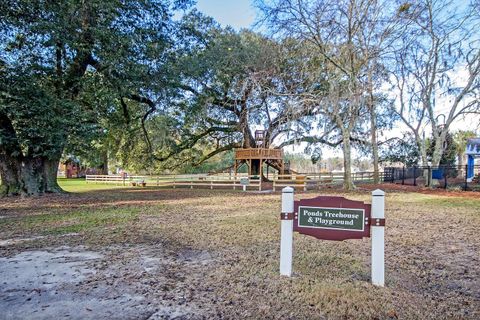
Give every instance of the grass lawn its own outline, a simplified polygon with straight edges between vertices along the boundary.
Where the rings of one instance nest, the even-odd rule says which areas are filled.
[[[119,189],[124,188],[122,185],[94,183],[86,183],[85,179],[80,178],[76,179],[63,178],[59,178],[58,181],[59,184],[65,191],[70,192],[78,193],[83,192],[89,192],[97,190]]]
[[[60,179],[60,185],[70,193],[29,199],[0,199],[0,262],[18,261],[24,252],[55,252],[62,250],[94,252],[100,256],[85,263],[92,270],[73,286],[61,284],[53,288],[45,286],[43,299],[36,296],[17,296],[0,288],[0,309],[16,307],[11,301],[22,301],[23,310],[38,309],[38,315],[52,316],[47,311],[54,306],[59,313],[67,297],[84,308],[76,314],[108,319],[102,312],[115,304],[97,304],[116,293],[134,298],[125,312],[132,312],[131,318],[192,319],[429,319],[480,319],[480,199],[401,192],[388,192],[386,199],[386,288],[378,288],[370,285],[370,239],[337,242],[317,240],[307,236],[294,234],[294,277],[288,278],[279,276],[280,194],[262,194],[218,190],[134,188],[89,184],[77,179]],[[348,194],[326,189],[322,194],[342,195],[352,199],[370,202],[370,192],[360,190]],[[319,192],[297,193],[296,199],[315,197]],[[52,291],[63,293],[62,303]]]

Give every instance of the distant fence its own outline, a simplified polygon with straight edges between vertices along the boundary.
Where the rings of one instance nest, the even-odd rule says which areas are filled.
[[[297,173],[286,175],[280,175],[277,173],[270,173],[268,176],[268,181],[261,181],[259,176],[243,174],[236,174],[222,173],[213,175],[203,174],[163,175],[152,176],[150,175],[134,175],[130,176],[116,175],[86,175],[86,183],[111,184],[127,186],[154,186],[174,188],[196,188],[200,187],[214,189],[221,188],[242,189],[246,181],[243,179],[248,178],[248,184],[246,184],[246,189],[252,190],[262,190],[262,186],[271,188],[275,191],[286,186],[291,186],[299,190],[312,190],[331,185],[339,185],[343,183],[344,176],[343,172],[331,172],[327,173]],[[364,183],[373,182],[374,172],[356,172],[352,173],[352,178],[354,182],[359,182]],[[383,180],[383,172],[380,172],[380,179]]]
[[[480,165],[476,165],[472,167],[473,171],[473,178],[469,178],[467,174],[468,166],[425,166],[403,167],[388,167],[384,169],[384,182],[396,183],[397,184],[417,186],[430,186],[449,189],[480,191]]]

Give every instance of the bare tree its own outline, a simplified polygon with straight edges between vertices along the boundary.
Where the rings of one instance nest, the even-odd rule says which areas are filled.
[[[475,8],[474,3],[461,5],[454,1],[444,0],[440,1],[424,0],[413,3],[405,3],[398,8],[398,19],[405,27],[394,47],[393,79],[398,93],[396,110],[401,119],[414,135],[421,157],[423,165],[427,165],[427,155],[423,134],[427,126],[431,129],[434,145],[431,164],[437,167],[441,159],[447,134],[452,123],[471,113],[480,113],[480,38],[478,34],[479,21],[478,8]]]
[[[316,102],[319,106],[320,113],[328,117],[336,127],[340,135],[344,157],[344,189],[353,189],[351,177],[351,148],[352,136],[359,124],[359,120],[370,113],[370,134],[377,181],[378,181],[378,153],[376,137],[377,126],[374,93],[380,70],[377,66],[385,49],[393,27],[391,20],[387,17],[388,11],[381,1],[343,0],[282,0],[268,1],[258,0],[257,5],[264,14],[263,22],[279,36],[296,38],[314,47],[314,52],[321,62],[317,68],[322,68],[328,79],[328,88],[321,93]],[[308,91],[306,101],[311,104],[315,97]]]

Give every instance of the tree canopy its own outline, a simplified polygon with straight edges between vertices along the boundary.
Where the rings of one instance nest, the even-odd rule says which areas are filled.
[[[161,172],[195,167],[214,168],[207,161],[230,155],[233,149],[255,147],[254,133],[258,128],[267,132],[263,147],[278,148],[301,143],[314,161],[322,159],[322,147],[341,148],[343,154],[344,188],[352,189],[351,170],[355,152],[371,158],[377,183],[381,156],[411,164],[418,160],[424,165],[429,157],[434,164],[443,163],[445,142],[454,144],[449,129],[466,114],[478,114],[480,107],[480,39],[475,32],[480,22],[480,15],[474,1],[457,8],[451,0],[417,2],[301,0],[256,1],[262,32],[224,27],[192,7],[193,2],[186,0],[115,1],[83,0],[52,1],[8,0],[0,3],[0,170],[2,194],[37,194],[60,191],[55,179],[60,158],[74,157],[108,172],[109,165],[136,171]],[[381,136],[400,119],[410,132],[389,148],[399,151],[388,154],[378,149],[387,142]],[[425,131],[432,136],[431,151],[426,148]]]

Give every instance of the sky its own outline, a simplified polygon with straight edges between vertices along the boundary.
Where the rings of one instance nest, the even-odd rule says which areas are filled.
[[[255,19],[256,12],[250,0],[198,0],[196,6],[198,10],[213,18],[223,26],[229,25],[238,30],[244,28],[248,28],[251,26]]]

